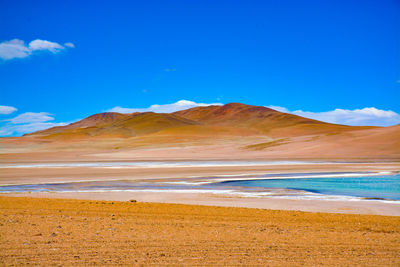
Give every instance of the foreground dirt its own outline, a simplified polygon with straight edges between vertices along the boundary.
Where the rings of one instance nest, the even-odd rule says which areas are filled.
[[[163,204],[120,202],[44,199],[0,197],[0,265],[11,265],[35,264],[44,265],[188,265],[334,265],[355,265],[400,266],[400,217],[394,217],[277,211],[252,209]]]

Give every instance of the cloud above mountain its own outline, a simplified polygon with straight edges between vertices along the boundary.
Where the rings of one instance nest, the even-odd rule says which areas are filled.
[[[305,111],[299,110],[291,111],[284,107],[278,106],[266,106],[268,107],[282,112],[289,113],[308,118],[331,123],[347,125],[356,126],[388,126],[395,125],[400,123],[400,114],[390,110],[381,110],[374,107],[366,107],[366,108],[350,110],[346,109],[337,109],[329,111],[321,112],[317,112]]]
[[[74,48],[75,46],[74,44],[69,42],[62,45],[58,43],[45,40],[38,39],[34,40],[27,44],[22,40],[18,39],[12,39],[14,40],[4,41],[0,43],[0,59],[9,60],[19,58],[25,58],[35,54],[41,51],[47,51],[51,53],[55,54],[67,48]]]
[[[0,136],[20,135],[37,131],[46,129],[57,126],[63,126],[69,123],[58,122],[60,123],[54,122],[50,122],[54,120],[53,114],[45,112],[37,112],[39,113],[31,112],[27,112],[19,115],[13,118],[0,121],[2,124],[0,127]]]
[[[190,108],[203,106],[218,105],[224,105],[221,103],[198,103],[191,101],[185,100],[181,100],[171,104],[166,104],[160,105],[156,104],[151,106],[147,108],[126,108],[118,106],[107,110],[107,112],[129,113],[138,112],[148,112],[165,113],[169,113],[173,112]]]
[[[17,134],[17,135],[21,135],[38,131],[43,130],[57,126],[64,126],[68,124],[69,123],[63,123],[43,122],[35,122],[37,123],[33,123],[19,124],[18,125],[12,124],[7,124],[1,127],[0,128],[0,136],[11,136]]]

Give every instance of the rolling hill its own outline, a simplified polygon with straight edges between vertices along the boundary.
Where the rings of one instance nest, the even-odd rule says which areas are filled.
[[[108,157],[117,151],[135,151],[119,155],[130,158],[134,155],[144,157],[156,157],[163,154],[169,157],[197,158],[201,157],[242,158],[353,158],[400,159],[400,125],[389,127],[348,126],[327,123],[277,111],[269,108],[235,103],[231,103],[221,106],[213,106],[197,107],[172,113],[157,113],[149,112],[125,114],[107,112],[93,115],[74,123],[28,134],[22,137],[0,138],[0,147],[6,148],[7,152],[25,151],[104,151]],[[154,154],[154,149],[160,152]]]
[[[172,113],[178,116],[210,125],[215,125],[251,129],[256,130],[262,134],[277,137],[283,137],[304,135],[346,131],[364,129],[373,127],[354,127],[327,123],[290,114],[281,112],[268,108],[260,106],[254,106],[237,103],[230,103],[222,106],[198,107]]]
[[[74,123],[64,126],[60,126],[29,134],[29,136],[37,136],[49,138],[62,137],[64,138],[73,137],[87,138],[100,136],[105,137],[128,137],[139,136],[161,132],[173,132],[179,134],[180,130],[184,132],[188,135],[201,133],[205,135],[211,135],[215,132],[221,133],[225,132],[231,135],[236,132],[241,133],[245,132],[249,135],[268,135],[276,137],[284,137],[347,131],[365,129],[374,127],[355,127],[331,124],[273,110],[265,107],[248,105],[237,103],[231,103],[221,106],[217,106],[197,107],[169,114],[165,113],[155,113],[151,112],[127,114],[113,113],[104,113],[96,114]]]
[[[96,114],[84,119],[66,126],[60,126],[29,134],[28,136],[34,136],[48,138],[64,138],[62,139],[77,137],[83,138],[98,137],[130,137],[144,135],[153,133],[170,128],[191,125],[196,125],[199,123],[171,114],[165,114],[149,112],[143,113],[122,114],[118,113],[104,113]]]

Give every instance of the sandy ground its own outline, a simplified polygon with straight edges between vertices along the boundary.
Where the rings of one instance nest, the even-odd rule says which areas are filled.
[[[289,210],[311,212],[344,213],[342,214],[364,214],[375,215],[400,216],[400,203],[387,203],[373,200],[353,201],[323,200],[315,200],[271,198],[241,197],[217,194],[197,193],[181,193],[159,192],[143,192],[137,191],[135,192],[85,192],[63,193],[36,193],[0,194],[0,196],[10,196],[17,197],[26,196],[36,198],[61,198],[91,200],[126,201],[135,200],[142,203],[144,202],[199,205],[212,206],[239,207],[263,209],[278,210]]]
[[[190,159],[205,160],[233,160],[237,159],[248,160],[265,160],[294,159],[341,160],[400,161],[400,127],[390,127],[340,134],[335,132],[325,135],[311,135],[286,138],[284,142],[261,149],[256,147],[272,140],[267,136],[239,136],[233,137],[225,136],[219,137],[213,136],[203,137],[186,137],[170,135],[153,135],[134,137],[126,139],[114,139],[110,138],[92,139],[70,142],[63,140],[55,141],[31,138],[0,138],[0,162],[21,161],[54,161],[61,160],[65,161],[98,160],[186,160]],[[248,147],[256,146],[253,150]]]
[[[231,266],[236,265],[259,266],[297,266],[301,265],[354,266],[400,266],[400,217],[314,213],[219,207],[121,202],[19,198],[10,198],[0,197],[0,265],[40,265],[44,266],[85,265],[132,265],[137,266],[160,265],[208,265]]]
[[[85,180],[90,181],[123,179],[134,180],[178,178],[183,178],[203,176],[251,174],[282,173],[297,173],[320,172],[363,172],[367,171],[374,172],[390,171],[391,172],[400,171],[400,163],[354,163],[350,164],[323,164],[289,165],[242,166],[190,167],[176,167],[166,168],[162,167],[152,168],[99,168],[95,167],[49,168],[0,168],[0,185],[11,184],[41,183],[54,182],[69,182]]]

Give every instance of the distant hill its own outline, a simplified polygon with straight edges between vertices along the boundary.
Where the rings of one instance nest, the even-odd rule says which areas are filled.
[[[199,123],[171,114],[167,114],[148,112],[143,113],[122,114],[118,113],[104,113],[96,114],[74,123],[64,126],[59,126],[29,134],[29,136],[37,136],[51,138],[72,138],[77,137],[81,138],[88,137],[128,137],[137,136],[154,133],[165,129],[182,126],[191,125],[196,125]]]
[[[266,107],[248,105],[237,103],[231,103],[221,106],[215,106],[197,107],[168,114],[166,113],[155,113],[151,112],[126,114],[114,113],[104,113],[96,114],[74,123],[64,126],[60,126],[29,134],[28,136],[38,136],[50,138],[64,138],[114,137],[128,137],[139,136],[161,132],[175,133],[179,134],[180,129],[188,135],[197,135],[200,133],[203,135],[211,135],[215,132],[221,135],[225,132],[229,135],[242,134],[250,135],[254,134],[261,135],[280,136],[284,137],[291,136],[295,136],[365,129],[374,127],[354,127],[327,123],[277,111]]]
[[[388,127],[350,126],[332,124],[277,111],[269,108],[235,103],[230,103],[222,106],[213,106],[197,107],[172,113],[155,113],[151,112],[124,114],[109,112],[96,114],[74,123],[28,134],[24,137],[0,138],[0,148],[11,153],[46,153],[50,151],[61,151],[74,153],[78,151],[104,151],[107,159],[115,152],[119,157],[136,158],[186,158],[190,159],[209,158],[316,158],[386,159],[400,160],[400,125]]]
[[[101,113],[92,115],[88,117],[77,122],[72,123],[66,126],[59,126],[44,130],[43,130],[28,134],[26,135],[40,135],[44,136],[52,134],[66,132],[75,129],[93,127],[99,126],[104,124],[108,124],[117,121],[122,120],[128,117],[128,114],[124,114],[112,112],[107,112],[105,113]]]
[[[265,107],[248,105],[237,103],[231,103],[221,106],[217,106],[197,107],[172,113],[178,116],[210,125],[216,125],[234,127],[240,127],[257,130],[261,133],[276,136],[293,136],[332,132],[333,131],[346,131],[358,129],[372,128],[370,127],[354,127],[327,123],[290,114],[281,112]]]

